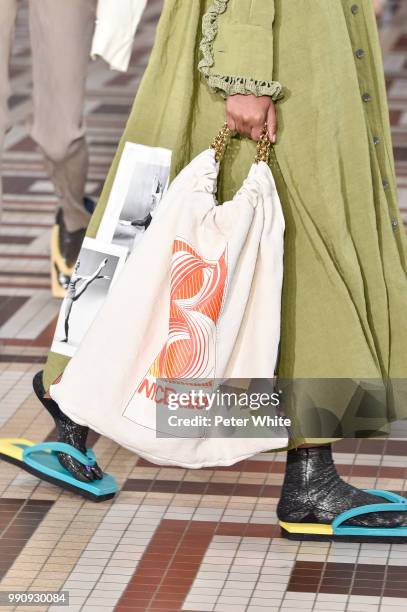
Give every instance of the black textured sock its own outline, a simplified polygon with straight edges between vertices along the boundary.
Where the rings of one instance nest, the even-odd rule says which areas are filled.
[[[332,450],[330,444],[311,448],[301,448],[292,450],[287,453],[287,466],[281,496],[277,510],[278,519],[287,522],[306,522],[330,524],[335,517],[347,510],[369,504],[384,503],[385,499],[367,493],[348,484],[338,474],[332,458]],[[407,525],[407,512],[389,512],[373,513],[359,516],[346,522],[347,525],[354,525],[370,527],[397,527]]]
[[[74,422],[62,412],[55,401],[49,398],[44,398],[45,391],[42,380],[42,371],[36,374],[33,379],[33,388],[37,397],[53,418],[58,432],[58,441],[66,443],[74,447],[82,453],[86,453],[86,442],[89,431],[88,427],[79,425]],[[66,468],[76,479],[87,482],[103,478],[103,472],[97,464],[91,467],[82,464],[68,454],[64,453],[57,453],[58,459],[62,466]]]

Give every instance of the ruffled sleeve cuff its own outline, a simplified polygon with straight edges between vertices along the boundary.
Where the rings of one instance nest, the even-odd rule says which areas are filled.
[[[277,101],[283,97],[282,87],[280,83],[275,81],[259,81],[251,78],[232,76],[226,76],[211,74],[205,74],[201,68],[200,69],[209,86],[215,91],[219,93],[225,98],[231,95],[240,94],[246,95],[253,94],[256,96],[267,96],[271,97],[273,101]]]
[[[231,74],[225,74],[226,70],[218,71],[215,59],[214,44],[218,35],[219,25],[219,16],[226,12],[229,0],[215,0],[208,12],[204,15],[202,23],[202,32],[203,36],[200,45],[201,59],[198,65],[199,70],[207,82],[210,88],[219,93],[225,98],[231,95],[240,94],[246,95],[251,94],[258,96],[270,96],[274,102],[283,97],[283,88],[279,82],[271,80],[264,80],[256,78]],[[269,30],[266,30],[264,44],[272,42],[272,36]],[[249,24],[247,30],[243,31],[243,35],[246,40],[252,38]],[[223,64],[227,63],[227,52],[222,51]],[[240,27],[235,34],[242,34],[242,30]],[[256,31],[257,37],[258,41],[258,31]],[[256,57],[255,53],[252,57]]]

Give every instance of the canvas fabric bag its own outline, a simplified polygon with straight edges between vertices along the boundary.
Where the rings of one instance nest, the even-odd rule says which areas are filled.
[[[128,259],[121,274],[65,371],[61,381],[50,388],[51,395],[64,413],[77,423],[88,426],[154,463],[192,468],[229,465],[263,451],[286,447],[288,432],[279,430],[278,437],[212,438],[207,428],[201,428],[197,437],[158,437],[156,429],[157,384],[163,394],[163,381],[265,378],[273,378],[279,346],[283,260],[284,219],[274,180],[268,164],[260,160],[269,147],[264,135],[258,146],[258,158],[242,187],[232,200],[218,206],[215,198],[220,154],[228,141],[225,127],[211,148],[201,153],[174,179],[141,243]]]

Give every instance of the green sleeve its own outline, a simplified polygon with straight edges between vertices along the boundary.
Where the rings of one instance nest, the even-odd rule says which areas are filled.
[[[202,24],[201,57],[198,67],[210,87],[225,97],[236,94],[269,95],[274,101],[282,97],[282,86],[273,79],[273,28],[275,9],[273,0],[214,0],[213,4],[203,18]]]

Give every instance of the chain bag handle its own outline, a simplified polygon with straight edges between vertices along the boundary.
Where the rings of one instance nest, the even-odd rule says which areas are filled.
[[[225,123],[215,138],[210,147],[215,150],[215,159],[218,163],[220,161],[226,149],[231,133],[231,131]],[[255,163],[263,162],[268,163],[271,149],[271,143],[268,136],[267,124],[265,124],[262,131],[259,141],[257,143],[257,148],[256,152]]]

